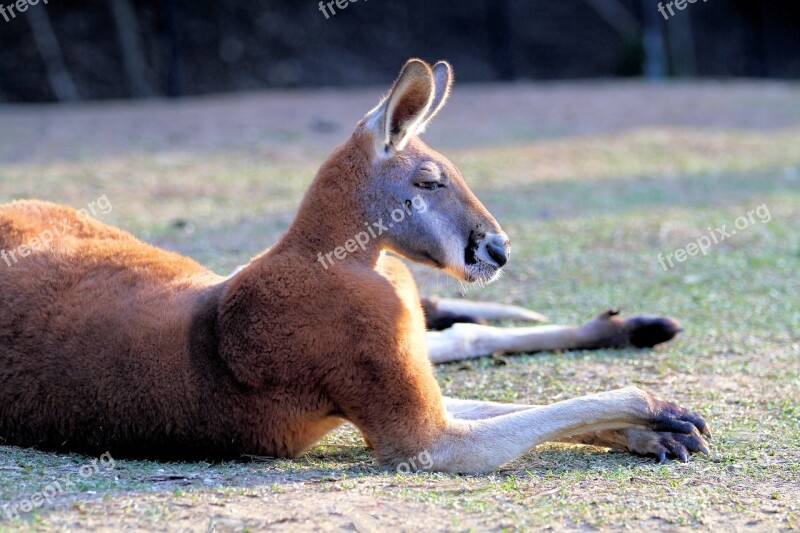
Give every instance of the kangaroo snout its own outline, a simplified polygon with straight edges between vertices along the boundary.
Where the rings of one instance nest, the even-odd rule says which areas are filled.
[[[486,240],[486,251],[490,259],[499,267],[503,267],[508,261],[510,254],[510,246],[509,239],[503,234],[488,234]]]
[[[483,263],[495,269],[500,269],[507,263],[510,256],[510,242],[507,236],[502,231],[498,233],[489,232],[485,233],[471,233],[468,245],[465,251],[465,261],[467,265],[472,265]]]

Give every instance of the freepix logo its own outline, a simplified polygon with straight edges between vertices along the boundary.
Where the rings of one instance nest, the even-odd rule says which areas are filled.
[[[8,22],[16,17],[18,13],[24,13],[29,7],[37,5],[40,0],[19,0],[6,6],[0,3],[0,16],[2,16],[6,22]],[[47,4],[49,0],[41,0],[43,4]]]
[[[734,221],[734,229],[728,229],[728,224],[722,224],[721,227],[714,228],[708,227],[708,235],[701,235],[693,242],[688,243],[685,247],[676,249],[672,252],[658,254],[658,262],[664,272],[676,266],[673,259],[681,264],[691,256],[701,253],[706,256],[711,248],[736,235],[737,231],[741,231],[756,223],[756,219],[764,225],[772,220],[772,216],[767,205],[763,204],[754,209],[750,210],[744,215],[737,217]]]
[[[337,7],[340,11],[346,8],[350,3],[354,3],[359,0],[332,0],[327,2],[321,1],[319,3],[319,9],[324,15],[326,19],[329,19],[331,15],[336,15],[336,9]],[[364,0],[365,3],[368,0]]]
[[[89,478],[101,472],[109,472],[115,468],[115,462],[110,453],[106,452],[89,463],[82,465],[78,470],[78,479],[73,478],[73,473],[67,474],[59,480],[53,482],[28,497],[12,503],[3,505],[2,510],[6,518],[19,520],[22,514],[28,513],[43,506],[52,504],[56,498],[76,488],[76,481]]]
[[[318,252],[317,260],[326,270],[334,264],[334,258],[341,261],[350,253],[356,252],[360,248],[363,252],[369,242],[388,232],[390,228],[402,222],[409,216],[427,211],[427,205],[421,195],[417,195],[406,201],[401,208],[394,209],[391,213],[391,222],[384,222],[384,219],[380,219],[376,222],[364,223],[365,230],[358,233],[346,241],[343,246],[339,246],[325,254]]]
[[[676,9],[683,11],[690,4],[694,4],[700,0],[675,0],[668,2],[665,6],[663,2],[659,2],[657,9],[661,13],[665,20],[668,20],[676,14],[673,9],[673,5]],[[708,0],[701,0],[705,3]]]
[[[59,221],[54,222],[52,226],[44,230],[37,236],[11,250],[0,249],[0,268],[4,262],[10,268],[24,258],[36,252],[48,249],[57,238],[68,234],[72,228],[79,228],[90,216],[107,215],[112,209],[112,204],[105,194],[83,208],[77,211],[77,220],[66,217]]]

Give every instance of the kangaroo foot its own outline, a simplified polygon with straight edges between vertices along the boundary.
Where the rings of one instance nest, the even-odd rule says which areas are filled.
[[[426,326],[428,330],[435,331],[441,331],[449,328],[458,323],[471,323],[485,325],[487,321],[479,317],[454,313],[445,311],[438,311],[434,313],[426,313]]]
[[[468,313],[460,312],[453,310],[447,310],[440,307],[438,299],[432,299],[422,298],[421,302],[425,316],[427,329],[433,331],[441,331],[449,328],[456,323],[465,323],[486,324],[486,320]]]
[[[625,348],[629,347],[644,348],[650,348],[673,339],[682,329],[679,323],[672,318],[653,315],[637,315],[626,318],[619,317],[620,309],[608,309],[580,327],[587,339],[586,348],[596,349],[605,348]]]

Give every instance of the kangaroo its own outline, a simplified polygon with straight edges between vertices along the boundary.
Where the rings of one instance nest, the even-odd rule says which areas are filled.
[[[425,319],[416,286],[406,265],[388,252],[443,270],[465,282],[492,282],[509,259],[510,239],[470,190],[456,166],[417,137],[446,103],[453,79],[450,64],[409,60],[385,97],[358,124],[353,134],[326,159],[305,195],[293,223],[280,241],[231,277],[218,276],[191,259],[149,245],[124,232],[65,207],[38,201],[14,201],[0,209],[0,247],[18,250],[57,222],[69,221],[70,229],[45,250],[29,247],[17,264],[0,266],[0,443],[94,454],[174,460],[238,458],[245,454],[297,458],[333,428],[348,420],[360,430],[380,465],[396,465],[426,452],[425,469],[449,472],[488,472],[546,441],[580,442],[618,448],[664,460],[669,457],[686,461],[690,453],[708,452],[709,427],[700,416],[634,387],[599,393],[538,407],[443,398],[428,357]]]

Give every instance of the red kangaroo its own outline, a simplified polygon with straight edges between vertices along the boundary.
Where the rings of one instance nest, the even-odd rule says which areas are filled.
[[[333,428],[348,420],[361,431],[381,464],[398,465],[425,452],[425,469],[453,472],[488,472],[546,441],[584,442],[685,460],[690,452],[707,452],[708,427],[700,416],[633,387],[585,396],[541,407],[443,398],[428,357],[425,318],[416,286],[406,266],[387,251],[445,271],[465,282],[491,282],[509,259],[509,238],[470,190],[456,165],[424,144],[417,136],[447,101],[453,75],[449,64],[408,60],[390,91],[323,164],[302,202],[294,222],[279,242],[230,278],[220,277],[192,260],[151,246],[130,235],[65,207],[37,201],[17,201],[0,207],[0,247],[15,250],[57,223],[68,219],[70,229],[45,249],[26,248],[27,254],[14,264],[0,264],[0,443],[96,454],[164,459],[234,458],[246,454],[298,457]],[[576,330],[548,326],[540,339],[592,344]],[[452,335],[441,342],[454,346],[464,338]],[[521,334],[511,349],[527,349],[520,339],[531,332]]]

